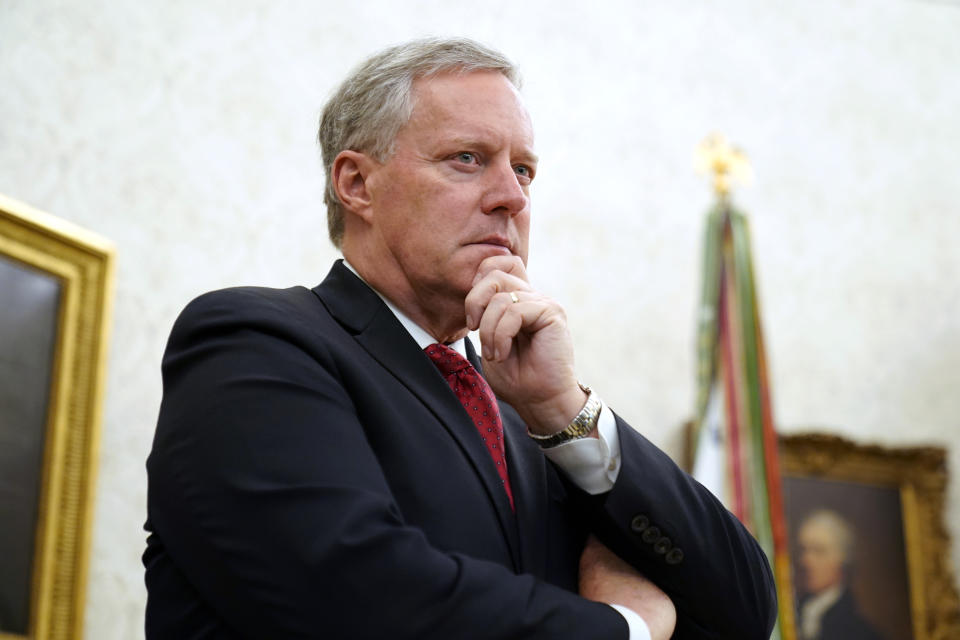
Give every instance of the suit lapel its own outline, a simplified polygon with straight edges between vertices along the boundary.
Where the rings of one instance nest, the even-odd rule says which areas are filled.
[[[516,523],[519,543],[519,571],[539,576],[546,575],[546,547],[543,543],[547,536],[546,525],[548,518],[548,492],[546,472],[546,459],[536,445],[526,435],[526,425],[511,405],[497,399],[504,428],[505,450],[510,483],[514,498]],[[482,364],[469,339],[467,339],[468,358],[478,371],[483,375]]]
[[[519,570],[519,544],[515,520],[495,467],[473,423],[437,369],[374,291],[338,260],[325,280],[314,291],[334,317],[353,333],[358,343],[431,411],[462,449],[473,470],[480,478],[494,506],[503,533],[513,556],[515,569]]]
[[[548,503],[549,496],[546,473],[546,459],[535,443],[531,442],[526,434],[526,426],[510,405],[500,402],[501,413],[504,423],[507,462],[515,503],[520,549],[521,571],[540,576],[546,575],[546,546],[543,542],[547,539]]]

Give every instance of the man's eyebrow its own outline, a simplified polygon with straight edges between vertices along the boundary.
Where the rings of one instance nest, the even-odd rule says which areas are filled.
[[[450,138],[444,141],[444,146],[448,146],[458,148],[465,148],[488,149],[493,146],[490,142],[485,141],[481,138],[471,136],[458,136]],[[534,164],[539,164],[539,157],[531,150],[522,150],[513,156],[519,161]]]
[[[518,158],[520,161],[525,162],[531,164],[539,164],[539,156],[531,151],[525,151],[520,154]]]

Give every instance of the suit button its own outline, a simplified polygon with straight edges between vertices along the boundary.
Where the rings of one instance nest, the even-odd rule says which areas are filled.
[[[632,519],[631,524],[631,530],[635,533],[639,534],[649,527],[649,518],[645,515],[637,515]]]
[[[655,553],[662,555],[668,552],[672,547],[672,542],[668,537],[664,536],[658,539],[653,546]]]
[[[684,557],[684,555],[681,549],[677,547],[675,547],[668,552],[665,558],[665,563],[672,565],[677,565],[681,563]]]
[[[641,535],[641,539],[645,542],[649,544],[655,543],[660,537],[660,530],[655,526],[651,526],[645,529]]]

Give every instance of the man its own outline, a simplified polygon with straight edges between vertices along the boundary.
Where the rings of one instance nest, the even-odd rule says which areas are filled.
[[[845,519],[832,510],[820,509],[810,514],[803,520],[797,536],[801,574],[801,584],[805,593],[800,602],[799,621],[801,640],[879,640],[880,636],[860,614],[848,586],[854,537],[852,529]]]
[[[601,403],[575,376],[571,341],[561,307],[532,288],[525,273],[530,215],[529,189],[538,169],[530,120],[517,91],[517,71],[503,56],[469,40],[423,40],[390,49],[368,60],[343,83],[324,109],[319,136],[324,156],[330,235],[345,257],[315,289],[235,289],[208,294],[191,303],[176,322],[164,360],[164,397],[149,468],[147,637],[153,638],[613,638],[767,638],[775,615],[775,589],[765,557],[745,529],[707,492]],[[482,360],[465,337],[469,329],[479,330]]]

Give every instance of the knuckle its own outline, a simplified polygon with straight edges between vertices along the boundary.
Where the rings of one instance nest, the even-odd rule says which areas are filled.
[[[499,291],[494,297],[497,303],[507,305],[512,304],[512,300],[509,291]],[[509,305],[507,308],[509,309]]]

